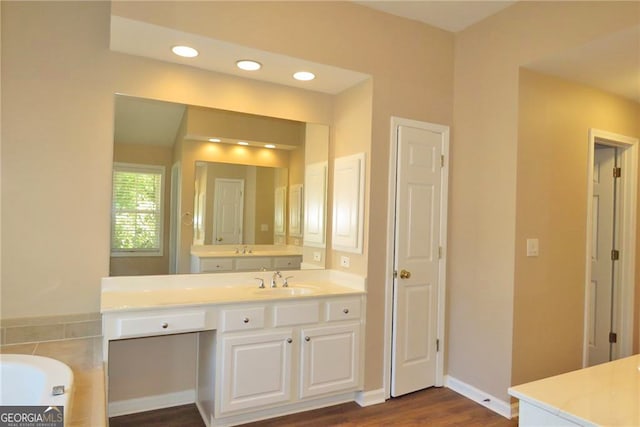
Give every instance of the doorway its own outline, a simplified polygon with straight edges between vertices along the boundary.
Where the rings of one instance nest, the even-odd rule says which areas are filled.
[[[393,117],[391,122],[392,134],[392,146],[390,164],[388,235],[385,328],[387,332],[385,350],[385,398],[398,396],[432,386],[443,385],[444,337],[444,313],[448,162],[449,128],[445,126]]]
[[[628,356],[632,354],[633,333],[636,224],[636,210],[638,139],[593,129],[589,133],[589,167],[588,171],[586,268],[583,366],[590,366]]]

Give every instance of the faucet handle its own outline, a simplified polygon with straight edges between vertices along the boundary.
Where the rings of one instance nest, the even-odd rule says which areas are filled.
[[[264,279],[260,278],[256,278],[258,277],[254,278],[259,281],[260,285],[259,284],[259,288],[265,288]]]
[[[275,271],[272,276],[271,281],[271,288],[273,288],[277,287],[276,279],[282,277],[280,271]]]
[[[282,286],[284,287],[288,287],[289,286],[288,283],[288,279],[295,277],[293,276],[288,276],[284,278],[284,281]]]

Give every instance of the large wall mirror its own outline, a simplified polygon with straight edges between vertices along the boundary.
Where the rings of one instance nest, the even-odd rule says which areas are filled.
[[[222,110],[116,95],[115,103],[113,188],[110,272],[111,276],[313,268],[325,268],[326,178],[329,137],[329,126]]]

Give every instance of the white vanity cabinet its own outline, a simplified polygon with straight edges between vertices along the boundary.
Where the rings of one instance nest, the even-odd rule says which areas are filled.
[[[228,307],[220,311],[217,342],[216,361],[214,419],[224,425],[226,420],[233,424],[239,415],[296,403],[314,398],[325,397],[358,390],[361,385],[361,315],[362,297],[334,297],[270,303],[259,306],[247,304]]]
[[[312,328],[303,328],[300,335],[301,339],[301,355],[300,386],[299,394],[300,398],[304,398],[356,388],[359,380],[358,370],[360,325],[355,323],[336,326],[327,326]]]
[[[268,256],[242,255],[225,257],[198,255],[191,254],[191,273],[198,273],[232,272],[253,271],[276,270],[299,270],[302,262],[302,255],[288,255]]]
[[[291,398],[291,366],[293,339],[291,330],[276,331],[225,336],[220,341],[221,370],[218,374],[218,389],[220,394],[218,404],[218,414],[224,414],[245,409],[252,409],[272,404],[289,402]]]

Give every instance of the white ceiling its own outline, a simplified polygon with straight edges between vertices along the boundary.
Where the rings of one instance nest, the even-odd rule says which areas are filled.
[[[588,85],[630,99],[640,102],[640,26],[635,26],[593,41],[589,43],[527,65],[531,69]],[[426,23],[433,26],[453,32],[458,32],[510,6],[518,1],[485,1],[481,0],[469,1],[445,0],[438,1],[420,0],[409,1],[401,0],[391,1],[358,1],[356,3],[388,13]]]
[[[538,61],[526,67],[546,74],[555,75],[566,79],[576,81],[624,97],[640,102],[640,24],[609,35],[555,56]]]
[[[391,14],[415,20],[452,32],[458,32],[488,17],[513,4],[516,0],[488,1],[479,0],[471,1],[445,0],[435,1],[416,1],[395,0],[391,1],[356,1],[356,3]]]
[[[185,105],[117,95],[115,99],[115,115],[114,142],[128,144],[143,144],[173,146],[183,116],[186,109]]]

